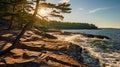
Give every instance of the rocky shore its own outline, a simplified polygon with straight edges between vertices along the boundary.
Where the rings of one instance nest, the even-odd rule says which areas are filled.
[[[59,31],[60,32],[49,32],[45,33],[40,31],[36,29],[35,30],[29,31],[27,31],[24,35],[20,40],[20,41],[14,49],[13,49],[8,53],[7,54],[0,57],[0,67],[88,67],[90,66],[86,64],[82,61],[84,60],[82,54],[82,47],[79,46],[70,42],[66,41],[59,40],[59,39],[51,34],[47,34],[50,33],[61,35],[65,35],[69,33],[63,33]],[[16,36],[19,31],[4,31],[0,32],[0,52],[6,49],[11,45],[14,40]],[[70,33],[69,34],[70,36]]]

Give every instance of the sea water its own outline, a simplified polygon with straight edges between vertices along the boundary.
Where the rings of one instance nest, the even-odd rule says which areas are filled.
[[[100,64],[101,67],[120,67],[120,29],[99,29],[93,30],[81,29],[83,30],[79,29],[75,30],[75,29],[73,30],[64,30],[62,31],[73,32],[78,32],[88,34],[102,35],[110,37],[112,39],[106,39],[92,38],[88,38],[81,35],[75,35],[67,36],[63,36],[63,39],[61,35],[60,37],[59,35],[59,39],[61,37],[62,40],[69,41],[71,42],[79,45],[89,52],[89,55],[94,57],[95,58],[99,60]],[[86,59],[84,60],[87,64],[91,64],[91,62],[92,62],[96,63],[97,62],[93,59],[94,60],[90,59]],[[94,63],[94,67],[97,67],[99,66],[95,66],[95,65]],[[85,58],[86,58],[85,54],[84,57]]]

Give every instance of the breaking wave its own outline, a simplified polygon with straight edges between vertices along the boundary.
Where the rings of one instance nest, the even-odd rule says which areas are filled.
[[[92,38],[88,38],[78,34],[74,35],[56,35],[59,39],[60,40],[68,41],[73,43],[79,45],[84,49],[83,52],[84,63],[85,63],[91,66],[98,67],[119,67],[120,65],[120,44],[116,42],[110,40],[104,39]]]

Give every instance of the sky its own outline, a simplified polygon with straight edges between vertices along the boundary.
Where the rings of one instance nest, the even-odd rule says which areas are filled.
[[[70,11],[73,11],[69,14],[64,14],[64,18],[65,17],[63,21],[78,22],[86,23],[90,23],[94,24],[100,28],[120,28],[120,0],[47,0],[51,2],[56,2],[58,1],[62,3],[65,2],[72,4],[71,5],[70,7],[73,9]]]

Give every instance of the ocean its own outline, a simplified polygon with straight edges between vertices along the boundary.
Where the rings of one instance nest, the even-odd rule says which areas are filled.
[[[110,37],[113,41],[118,42],[120,42],[120,29],[116,29],[108,28],[103,28],[99,29],[79,29],[75,30],[77,29],[65,30],[63,31],[74,32],[78,32],[82,33],[89,34],[102,35]]]
[[[101,29],[94,29],[96,30],[92,29],[91,30],[85,29],[79,29],[75,30],[77,29],[68,30],[64,30],[62,31],[72,32],[76,32],[88,34],[102,35],[110,37],[110,39],[103,39],[93,38],[89,38],[78,35],[74,35],[65,37],[66,42],[67,41],[70,41],[71,42],[79,45],[86,49],[89,53],[88,54],[93,57],[99,60],[100,63],[100,67],[120,67],[120,29],[107,28],[103,28]],[[89,58],[84,60],[86,64],[89,64],[94,66],[95,67],[99,67],[99,65],[96,64],[97,62],[90,58],[89,60]],[[83,57],[86,58],[86,56]]]

